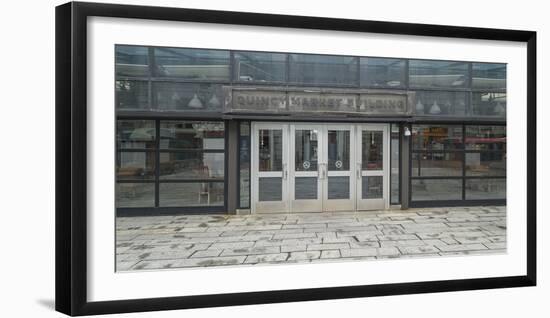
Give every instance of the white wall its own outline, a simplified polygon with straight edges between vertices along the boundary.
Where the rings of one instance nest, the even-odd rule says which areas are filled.
[[[3,72],[0,105],[3,112],[1,123],[3,138],[0,160],[2,189],[2,216],[0,226],[0,286],[1,298],[0,317],[58,317],[63,316],[53,311],[54,285],[54,7],[64,1],[28,1],[7,1],[0,14],[2,46],[0,52]],[[550,55],[550,27],[544,2],[529,0],[509,2],[464,0],[455,2],[437,1],[354,1],[350,0],[301,2],[294,0],[260,1],[256,0],[124,1],[113,1],[118,3],[149,4],[197,8],[379,20],[534,30],[538,31],[538,88],[539,164],[550,154],[543,134],[547,134],[543,119],[548,119],[550,99],[544,93],[550,84],[547,60],[542,57]],[[550,282],[546,268],[550,251],[541,249],[549,243],[550,234],[541,232],[549,220],[547,212],[549,205],[542,199],[548,186],[549,168],[540,166],[538,172],[539,202],[538,211],[539,237],[539,287],[416,295],[224,308],[137,314],[132,317],[178,317],[184,314],[188,317],[273,317],[307,315],[334,317],[346,314],[394,317],[517,317],[533,315],[541,318],[550,312],[547,302],[550,294]]]

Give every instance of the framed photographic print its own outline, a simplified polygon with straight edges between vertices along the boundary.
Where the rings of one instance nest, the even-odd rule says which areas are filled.
[[[536,285],[536,126],[536,32],[526,31],[156,7],[72,2],[56,7],[56,310],[71,315],[83,315],[253,304],[527,286]]]

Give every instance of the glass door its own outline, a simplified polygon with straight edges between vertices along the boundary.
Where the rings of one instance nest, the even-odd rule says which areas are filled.
[[[357,199],[357,210],[363,210],[384,209],[389,207],[388,201],[389,195],[388,175],[389,169],[388,125],[380,124],[366,124],[357,126],[357,135],[356,145],[357,153],[356,157]]]
[[[337,124],[325,125],[324,130],[326,138],[323,142],[325,146],[321,171],[321,176],[323,183],[323,205],[324,211],[353,211],[355,207],[355,177],[353,173],[353,166],[355,155],[355,150],[352,146],[351,141],[355,139],[353,125]]]
[[[289,145],[288,136],[288,124],[274,123],[253,123],[252,146],[252,165],[253,169],[252,200],[252,213],[277,213],[289,211],[288,178],[288,149]]]
[[[322,125],[302,124],[290,125],[290,150],[289,172],[291,207],[292,212],[319,212],[323,210],[321,175],[321,168],[320,159],[322,155],[322,147],[324,138]]]

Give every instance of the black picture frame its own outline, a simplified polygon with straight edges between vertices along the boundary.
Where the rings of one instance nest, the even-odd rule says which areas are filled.
[[[56,161],[56,280],[55,306],[57,311],[73,316],[99,314],[242,305],[362,297],[440,292],[526,286],[536,286],[536,32],[527,31],[389,22],[342,19],[319,17],[281,15],[160,7],[71,2],[56,7]],[[523,276],[450,280],[341,287],[285,290],[141,299],[89,302],[86,297],[87,283],[87,223],[86,219],[87,159],[87,118],[86,114],[87,86],[87,18],[92,16],[157,20],[182,21],[240,25],[365,32],[393,35],[408,35],[521,42],[527,45],[527,221],[527,274]]]

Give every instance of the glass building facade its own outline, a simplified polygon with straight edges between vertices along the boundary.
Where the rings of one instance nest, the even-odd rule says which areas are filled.
[[[403,207],[484,204],[505,204],[506,193],[506,64],[380,57],[331,55],[118,45],[115,49],[116,60],[115,101],[117,118],[116,135],[116,209],[127,214],[139,214],[203,212],[230,213],[251,208],[254,188],[269,185],[252,183],[253,168],[252,160],[254,133],[252,127],[255,122],[368,123],[388,124],[388,199],[389,205],[399,205]],[[275,131],[266,131],[264,147],[272,147],[277,140]],[[282,162],[267,156],[256,169],[266,169]],[[314,138],[305,131],[298,141],[311,147]],[[317,169],[316,161],[308,161],[308,169]],[[372,133],[371,143],[382,143]],[[310,156],[316,149],[312,148],[303,154]],[[280,195],[274,192],[267,192],[260,195]],[[378,184],[367,185],[374,190]]]

